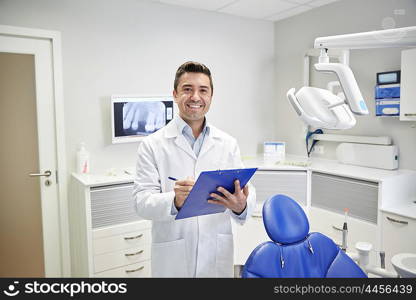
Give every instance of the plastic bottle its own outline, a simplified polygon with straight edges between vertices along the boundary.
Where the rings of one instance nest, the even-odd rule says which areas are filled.
[[[80,144],[79,149],[77,153],[77,173],[85,174],[89,173],[90,169],[90,157],[89,153],[85,148],[85,143],[83,142],[81,143]]]

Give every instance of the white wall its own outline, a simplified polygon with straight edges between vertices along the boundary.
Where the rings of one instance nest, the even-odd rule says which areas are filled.
[[[274,114],[277,105],[273,100],[274,53],[273,23],[253,20],[226,15],[136,0],[59,0],[39,0],[35,1],[13,0],[1,0],[0,5],[0,24],[56,30],[62,33],[66,141],[69,171],[75,169],[75,154],[78,142],[85,141],[92,156],[92,172],[104,171],[112,167],[120,168],[134,165],[137,144],[111,144],[110,101],[111,94],[147,94],[172,93],[174,75],[178,66],[188,60],[195,60],[206,64],[212,70],[214,85],[214,98],[208,117],[213,124],[236,137],[239,142],[242,153],[246,155],[255,153],[261,149],[261,143],[265,140],[274,138]]]
[[[288,89],[292,87],[298,88],[302,87],[303,63],[303,57],[306,50],[313,47],[313,42],[316,37],[384,29],[382,25],[386,18],[393,18],[397,27],[416,26],[416,0],[342,0],[285,20],[280,21],[275,23],[275,49],[276,99],[278,106],[276,126],[277,138],[288,141],[286,151],[294,154],[305,155],[305,137],[302,128],[302,123],[288,103],[285,96]],[[357,117],[357,125],[352,129],[338,132],[332,131],[324,131],[329,133],[376,136],[391,136],[394,143],[399,146],[400,152],[399,162],[401,168],[416,169],[416,122],[407,122],[399,121],[398,117],[375,117],[374,89],[377,72],[390,71],[400,69],[400,48],[391,49],[351,50],[350,64],[370,111],[370,115]],[[336,77],[319,75],[315,71],[311,71],[311,86],[325,87],[326,83]],[[338,143],[323,142],[325,150],[324,158],[335,158],[335,148]],[[404,15],[396,14],[399,9]]]

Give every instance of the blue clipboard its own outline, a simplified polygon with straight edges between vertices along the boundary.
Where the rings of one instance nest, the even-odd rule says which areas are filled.
[[[221,186],[228,190],[229,192],[234,193],[235,189],[234,181],[238,179],[240,182],[240,187],[244,187],[257,170],[257,168],[246,168],[244,169],[233,169],[227,170],[207,171],[201,172],[196,182],[182,207],[179,211],[175,219],[177,220],[196,216],[212,214],[224,212],[227,209],[221,205],[208,203],[207,200],[211,198],[210,193],[218,193],[217,188]]]

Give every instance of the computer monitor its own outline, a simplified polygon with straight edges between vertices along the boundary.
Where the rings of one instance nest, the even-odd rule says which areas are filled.
[[[140,141],[144,137],[155,132],[166,125],[172,120],[174,111],[174,102],[172,96],[146,96],[124,95],[111,95],[111,102],[112,136],[112,143],[123,143]]]

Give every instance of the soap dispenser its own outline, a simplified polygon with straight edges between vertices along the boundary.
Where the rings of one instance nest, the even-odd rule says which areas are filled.
[[[77,153],[77,173],[81,174],[85,174],[89,173],[90,169],[90,159],[89,161],[90,156],[88,151],[86,150],[84,142],[81,142]]]

